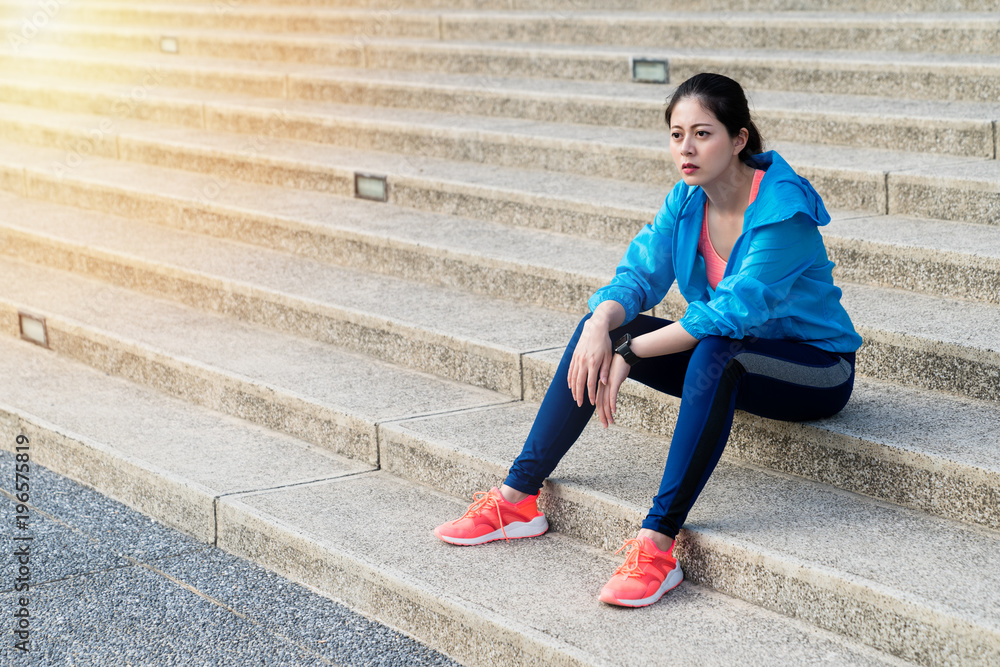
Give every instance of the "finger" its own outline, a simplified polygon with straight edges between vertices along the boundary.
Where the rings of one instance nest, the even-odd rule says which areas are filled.
[[[611,365],[614,358],[614,352],[609,356],[605,356],[602,362],[600,370],[600,378],[602,383],[607,384]]]
[[[599,374],[599,369],[596,365],[592,365],[588,370],[587,384],[588,394],[592,405],[596,405],[596,396]]]
[[[598,388],[597,397],[597,410],[598,416],[604,428],[608,428],[608,417],[605,408],[605,402],[606,386],[601,384]]]
[[[576,358],[575,354],[571,361],[571,362],[567,376],[567,380],[568,386],[573,396],[574,402],[576,399],[575,388],[574,384],[576,367]]]
[[[577,369],[574,381],[574,399],[578,405],[582,407],[586,392],[586,374],[585,367],[582,362]]]
[[[611,418],[613,422],[613,416],[617,410],[617,404],[618,392],[620,385],[619,383],[613,383],[611,387],[609,387],[608,398],[609,407],[608,408],[609,412],[612,416]]]

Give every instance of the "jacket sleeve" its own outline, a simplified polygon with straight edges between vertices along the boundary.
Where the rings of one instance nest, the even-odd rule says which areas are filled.
[[[598,290],[588,301],[589,310],[594,311],[600,303],[610,300],[620,303],[626,311],[624,323],[632,321],[638,314],[655,306],[663,299],[675,279],[673,256],[673,239],[678,211],[686,193],[681,182],[668,195],[652,224],[647,224],[632,241],[617,267],[615,276],[608,285]]]
[[[822,241],[815,221],[805,214],[799,213],[789,219],[764,226],[753,231],[748,239],[748,248],[738,266],[731,273],[718,283],[714,298],[707,302],[695,301],[690,303],[680,322],[686,331],[699,340],[712,334],[737,339],[745,337],[754,328],[773,318],[787,316],[791,308],[788,298],[794,283],[814,263],[822,249]]]

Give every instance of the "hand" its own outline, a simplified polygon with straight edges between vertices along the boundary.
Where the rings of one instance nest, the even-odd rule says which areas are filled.
[[[597,412],[601,422],[605,428],[614,423],[614,415],[617,410],[617,399],[620,386],[629,375],[630,367],[622,356],[615,354],[609,370],[607,382],[599,384],[597,395]]]
[[[614,354],[607,326],[600,321],[593,318],[586,322],[574,352],[567,377],[568,386],[578,406],[582,406],[585,396],[589,397],[590,403],[596,406],[598,385],[607,381],[608,374]]]

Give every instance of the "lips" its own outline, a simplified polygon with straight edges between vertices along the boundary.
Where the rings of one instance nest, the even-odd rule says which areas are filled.
[[[691,163],[683,163],[681,166],[681,171],[686,174],[690,174],[695,172],[698,168],[697,166]]]

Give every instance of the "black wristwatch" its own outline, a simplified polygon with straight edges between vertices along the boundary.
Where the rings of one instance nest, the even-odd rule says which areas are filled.
[[[630,367],[633,366],[641,360],[632,350],[630,346],[632,339],[631,335],[627,333],[625,335],[618,339],[614,345],[614,353],[621,355],[626,362]]]

